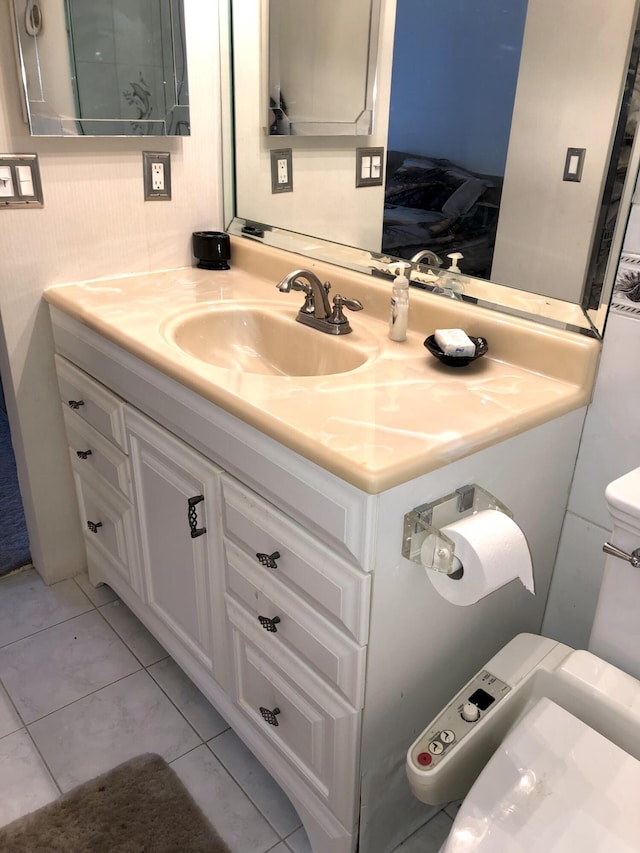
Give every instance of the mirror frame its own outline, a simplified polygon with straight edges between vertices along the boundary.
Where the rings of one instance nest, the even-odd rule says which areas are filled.
[[[463,301],[505,314],[520,317],[540,324],[599,339],[603,337],[609,305],[613,291],[640,166],[640,125],[634,136],[602,284],[596,306],[588,307],[591,297],[591,286],[584,288],[582,303],[571,303],[496,283],[437,269],[439,285],[448,281],[464,282],[465,293],[456,295]],[[237,215],[234,181],[235,169],[231,5],[231,0],[220,0],[220,43],[222,99],[223,204],[225,227],[229,233],[301,255],[365,274],[392,279],[394,274],[388,266],[397,259],[381,258],[364,250],[242,218]],[[411,285],[429,291],[435,290],[420,274],[424,268],[412,263]],[[630,70],[638,59],[635,47],[640,35],[640,7],[629,57]],[[624,100],[621,104],[616,139],[623,132],[626,119]],[[590,276],[600,246],[592,245],[591,250]],[[615,173],[616,164],[612,155],[609,165],[609,177]],[[602,211],[606,207],[603,194]],[[446,299],[450,295],[437,293]]]
[[[133,137],[166,137],[190,135],[189,103],[179,103],[175,57],[176,34],[179,28],[177,20],[181,21],[184,61],[184,79],[188,82],[188,68],[184,27],[184,0],[158,0],[165,3],[170,17],[172,49],[171,74],[172,87],[165,84],[165,90],[174,95],[172,102],[166,105],[166,112],[163,117],[153,119],[141,117],[120,118],[106,116],[98,118],[78,116],[78,91],[77,80],[71,69],[69,81],[70,90],[73,94],[76,116],[62,116],[53,111],[39,115],[34,109],[34,104],[41,103],[47,106],[43,91],[41,70],[38,57],[38,75],[41,99],[30,97],[27,69],[23,39],[23,26],[17,4],[20,0],[8,0],[18,73],[21,89],[23,119],[28,126],[32,137],[99,137],[106,138]],[[69,12],[68,0],[64,0],[64,12],[67,37],[65,44],[71,67],[74,63],[71,54]],[[108,124],[117,126],[114,132],[100,132],[100,127]],[[38,130],[38,120],[48,122],[47,132]],[[132,125],[139,126],[139,132],[131,132]],[[59,131],[53,132],[51,128],[59,123]],[[176,128],[167,132],[168,127]],[[168,67],[165,61],[164,70]]]
[[[278,130],[270,132],[267,117],[271,109],[271,93],[275,87],[272,77],[272,69],[274,64],[273,49],[274,20],[272,8],[275,2],[284,2],[284,0],[263,0],[261,7],[262,24],[265,35],[262,42],[265,53],[263,60],[263,72],[266,81],[265,102],[263,107],[264,129],[266,133],[277,137],[300,136],[369,136],[373,130],[375,95],[375,86],[379,38],[380,10],[379,0],[369,0],[368,33],[367,55],[364,64],[364,84],[360,109],[351,121],[324,119],[320,116],[302,120],[296,119],[294,114],[287,114],[286,108],[282,110],[283,120],[278,123]],[[334,97],[339,98],[339,92],[335,91]],[[298,0],[293,0],[296,6]]]

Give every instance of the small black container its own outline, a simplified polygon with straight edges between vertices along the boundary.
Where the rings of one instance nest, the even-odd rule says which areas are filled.
[[[197,267],[212,270],[225,270],[230,269],[229,263],[230,255],[230,242],[229,235],[223,232],[207,231],[201,231],[192,233],[192,248],[194,256],[199,260]]]

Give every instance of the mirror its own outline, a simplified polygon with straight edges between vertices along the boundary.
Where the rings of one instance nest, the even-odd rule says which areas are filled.
[[[306,0],[268,0],[268,103],[265,110],[267,129],[270,135],[366,135],[371,132],[373,115],[373,78],[375,68],[378,31],[377,6],[373,7],[371,0]]]
[[[463,195],[479,188],[476,182],[496,178],[496,164],[482,162],[471,144],[482,132],[488,134],[483,149],[505,148],[500,186],[486,187],[497,199],[477,196],[472,202],[490,221],[490,281],[479,278],[470,247],[469,270],[459,261],[463,277],[455,277],[465,291],[457,297],[561,326],[601,333],[633,189],[623,178],[638,171],[638,149],[633,133],[625,134],[625,121],[633,92],[638,53],[634,41],[638,0],[621,0],[603,16],[601,0],[565,0],[560,6],[547,0],[529,0],[528,4],[506,0],[464,0],[446,4],[431,0],[380,0],[380,34],[376,78],[376,120],[367,144],[388,147],[387,176],[395,175],[408,158],[448,160],[464,171]],[[260,26],[256,0],[232,0],[234,70],[235,174],[235,218],[229,215],[231,233],[248,233],[267,243],[365,271],[384,272],[393,255],[412,256],[428,242],[407,244],[406,251],[384,251],[385,187],[355,187],[355,140],[292,138],[294,192],[272,195],[268,153],[282,142],[260,133],[260,105],[254,94],[259,73]],[[507,63],[518,74],[513,80],[506,148],[490,136],[504,120],[488,114],[476,96],[465,98],[477,113],[466,118],[452,84],[469,89],[483,62],[484,77],[505,80]],[[458,147],[449,154],[434,142],[445,105],[458,122],[448,136],[457,136]],[[443,289],[451,296],[451,275],[422,267],[413,274],[427,288]],[[564,180],[569,149],[586,149],[580,181]],[[521,60],[504,30],[506,16],[520,16]],[[413,138],[399,143],[398,95],[412,110],[404,124],[413,128]],[[464,8],[457,31],[439,29],[443,13]],[[492,9],[497,17],[491,39],[480,39],[480,22]],[[396,71],[399,55],[413,71],[413,89],[409,80],[397,91],[402,74]],[[457,247],[453,241],[437,252],[444,260]],[[425,54],[431,51],[440,63],[428,66]],[[454,49],[456,36],[466,48],[458,56]],[[431,11],[428,23],[416,16],[425,8]],[[491,72],[488,55],[499,60]],[[396,17],[403,28],[396,34]],[[413,43],[406,32],[418,34]]]
[[[182,0],[25,0],[12,0],[16,50],[26,105],[26,118],[33,136],[172,136],[189,134],[188,84]]]

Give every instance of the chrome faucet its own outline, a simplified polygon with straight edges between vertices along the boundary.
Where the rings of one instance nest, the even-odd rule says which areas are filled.
[[[362,310],[363,306],[358,300],[346,298],[338,294],[333,297],[333,309],[330,304],[328,295],[331,287],[329,282],[322,283],[318,277],[310,270],[298,269],[286,275],[276,286],[281,292],[299,291],[305,293],[305,301],[298,313],[296,321],[330,334],[339,335],[348,334],[353,330],[343,313],[343,307],[355,311]]]
[[[427,249],[425,249],[418,252],[410,259],[412,263],[419,263],[426,258],[428,265],[440,267],[444,261],[432,251]]]

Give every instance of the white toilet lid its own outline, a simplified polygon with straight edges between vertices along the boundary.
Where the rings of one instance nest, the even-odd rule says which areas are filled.
[[[442,849],[443,853],[466,853],[484,851],[488,853],[531,853],[535,851],[554,853],[636,853],[640,848],[640,762],[549,699],[542,698],[507,736],[480,775],[462,804],[449,837]]]

